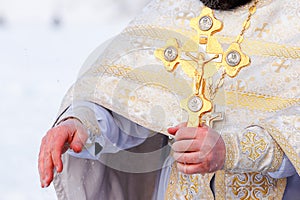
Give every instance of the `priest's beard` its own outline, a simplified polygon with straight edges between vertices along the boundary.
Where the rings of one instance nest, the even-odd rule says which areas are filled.
[[[252,1],[253,0],[200,0],[204,5],[211,8],[212,9],[226,10],[233,9],[239,6],[244,5]]]

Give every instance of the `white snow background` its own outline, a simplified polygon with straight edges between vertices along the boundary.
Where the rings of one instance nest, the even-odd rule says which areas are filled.
[[[0,177],[0,200],[54,200],[56,196],[52,185],[46,189],[40,188],[37,164],[40,141],[52,124],[57,113],[60,103],[65,92],[76,78],[77,73],[87,57],[100,44],[121,31],[149,0],[24,0],[0,0],[0,113],[1,141],[0,150],[1,154]]]

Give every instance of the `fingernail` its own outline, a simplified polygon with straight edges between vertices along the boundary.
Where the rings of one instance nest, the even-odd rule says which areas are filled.
[[[46,181],[44,181],[43,184],[42,188],[43,187],[44,188],[48,187],[48,183],[47,185]]]
[[[47,176],[46,178],[42,180],[42,187],[44,188],[48,187],[48,184],[46,180],[49,178]]]
[[[49,184],[45,182],[44,184],[44,188],[48,187],[49,185]]]

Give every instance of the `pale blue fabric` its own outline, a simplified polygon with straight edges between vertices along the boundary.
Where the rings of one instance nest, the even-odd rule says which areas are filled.
[[[290,161],[287,157],[287,156],[284,155],[284,157],[282,163],[282,164],[279,169],[275,172],[271,172],[267,173],[273,178],[277,178],[276,179],[288,177],[292,176],[296,174],[297,174],[297,173],[294,167]]]
[[[82,102],[76,106],[85,106],[91,109],[95,112],[101,134],[95,138],[95,143],[99,143],[102,147],[101,153],[94,155],[95,149],[95,145],[93,145],[87,149],[84,150],[80,153],[75,153],[71,150],[68,151],[69,154],[75,157],[82,158],[97,160],[101,154],[106,153],[115,153],[121,150],[128,149],[136,146],[144,142],[147,137],[149,136],[150,132],[149,130],[128,120],[120,115],[114,114],[114,118],[107,110],[100,106],[89,102]],[[66,113],[67,117],[69,112],[71,116],[72,111],[67,109]]]
[[[122,150],[134,147],[144,142],[147,137],[149,136],[150,132],[149,130],[132,122],[129,120],[115,113],[110,113],[104,108],[98,105],[88,102],[84,102],[83,105],[88,107],[94,110],[98,121],[101,134],[94,140],[97,142],[103,147],[102,151],[96,156],[89,152],[94,152],[94,145],[88,149],[81,152],[77,154],[71,151],[68,151],[69,154],[75,157],[88,159],[92,159],[97,160],[100,154],[107,153],[115,153]],[[283,200],[300,200],[300,178],[295,169],[289,160],[285,155],[283,161],[278,171],[270,173],[268,174],[274,178],[288,178],[287,187],[284,196]],[[156,187],[155,194],[153,198],[159,200],[164,199],[164,195],[166,191],[168,184],[169,178],[171,171],[171,165],[174,161],[172,157],[168,157],[165,162],[165,164],[161,171],[159,180],[157,181],[158,187]]]
[[[300,178],[298,174],[297,173],[287,178],[287,184],[285,192],[283,199],[284,200],[300,200]]]

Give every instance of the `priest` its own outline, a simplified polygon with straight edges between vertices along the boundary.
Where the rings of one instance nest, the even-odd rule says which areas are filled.
[[[48,187],[53,180],[58,199],[169,199],[296,199],[300,192],[297,188],[300,183],[300,49],[299,31],[300,3],[296,0],[285,1],[277,0],[154,0],[148,4],[140,15],[136,17],[122,33],[95,50],[83,67],[77,80],[67,93],[64,99],[55,123],[42,140],[39,157],[39,170],[42,187]]]

